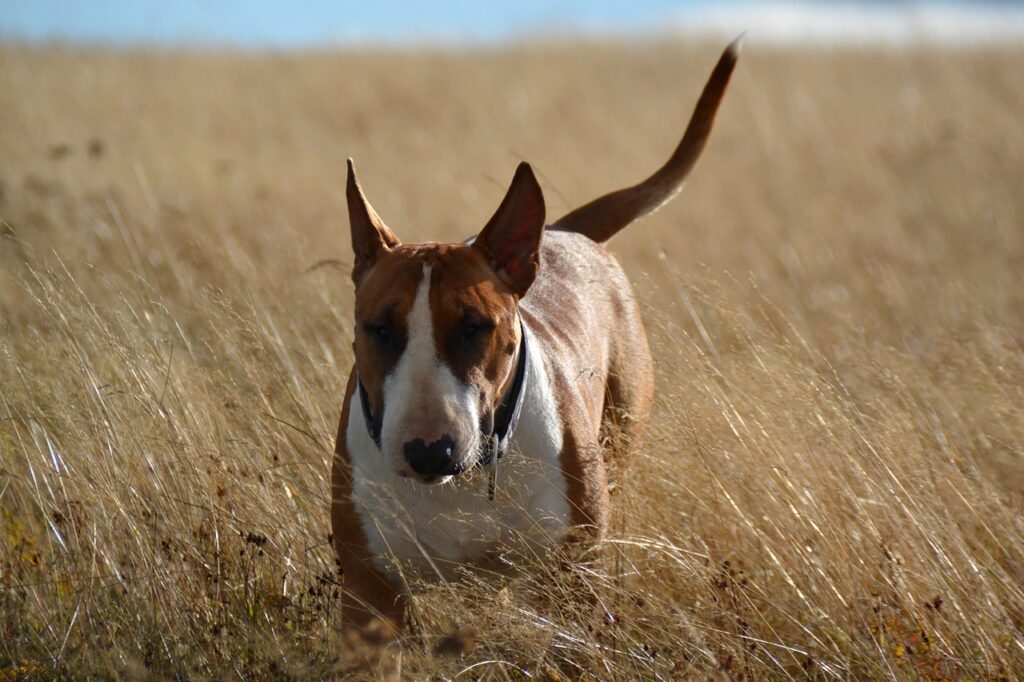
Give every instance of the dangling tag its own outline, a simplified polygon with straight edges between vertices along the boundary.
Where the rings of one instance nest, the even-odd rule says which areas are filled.
[[[497,450],[497,438],[492,435],[489,439],[488,446],[491,451],[491,461],[488,470],[488,485],[487,490],[488,500],[493,502],[495,498],[497,482],[499,456]]]

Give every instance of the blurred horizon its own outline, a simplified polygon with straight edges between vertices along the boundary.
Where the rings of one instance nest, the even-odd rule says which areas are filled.
[[[62,0],[13,0],[0,7],[0,42],[51,43],[119,47],[221,47],[247,49],[297,49],[348,46],[488,45],[528,40],[582,37],[626,38],[656,36],[732,37],[746,30],[756,43],[867,44],[937,43],[946,44],[1024,43],[1024,0],[970,1],[907,0],[894,2],[871,0],[831,2],[820,0],[729,0],[715,3],[690,0],[639,0],[629,4],[607,0],[536,0],[500,1],[484,4],[464,0],[435,4],[385,0],[355,6],[323,0],[294,3],[278,0],[235,2],[231,0],[183,0],[173,3],[150,0],[100,0],[91,4]]]

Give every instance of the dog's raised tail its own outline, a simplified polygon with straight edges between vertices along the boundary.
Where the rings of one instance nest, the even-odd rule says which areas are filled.
[[[652,175],[638,184],[606,194],[572,211],[553,223],[549,228],[584,234],[597,242],[605,242],[631,222],[658,209],[678,193],[706,147],[720,103],[726,90],[738,58],[742,35],[727,46],[710,76],[700,97],[681,141],[668,161]]]

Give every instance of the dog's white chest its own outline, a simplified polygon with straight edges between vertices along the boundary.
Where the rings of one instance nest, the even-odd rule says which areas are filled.
[[[566,482],[559,460],[562,444],[561,426],[542,362],[534,356],[530,358],[530,375],[520,419],[508,454],[499,461],[497,493],[492,501],[487,496],[487,471],[480,469],[467,472],[446,484],[430,486],[397,476],[384,459],[367,432],[359,400],[352,401],[346,435],[353,475],[352,494],[371,552],[378,557],[377,568],[394,575],[399,562],[403,567],[412,567],[425,575],[449,576],[460,563],[482,560],[505,547],[560,543],[571,521]]]

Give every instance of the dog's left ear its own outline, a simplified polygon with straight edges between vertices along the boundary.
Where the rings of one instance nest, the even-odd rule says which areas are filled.
[[[483,252],[499,277],[504,282],[520,297],[524,296],[539,271],[539,248],[545,220],[545,206],[541,188],[529,164],[523,161],[517,168],[508,192],[495,213],[474,241],[473,246]]]

